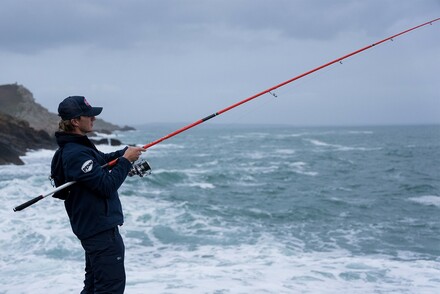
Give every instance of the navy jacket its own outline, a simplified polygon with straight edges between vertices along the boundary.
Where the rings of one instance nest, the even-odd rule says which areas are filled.
[[[68,197],[65,201],[65,207],[70,220],[71,226],[73,231],[78,238],[82,240],[101,232],[123,224],[123,215],[121,203],[117,191],[126,178],[128,173],[132,166],[128,160],[122,157],[127,147],[123,149],[109,154],[105,154],[97,150],[93,143],[85,136],[60,132],[55,133],[58,145],[62,148],[61,158],[66,182],[73,181],[78,182],[66,189],[70,189],[70,193]],[[115,166],[111,170],[100,167],[115,158],[120,158]]]

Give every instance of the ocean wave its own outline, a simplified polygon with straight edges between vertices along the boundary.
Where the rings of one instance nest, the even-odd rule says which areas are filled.
[[[125,222],[121,229],[126,248],[127,293],[197,293],[431,293],[440,288],[439,241],[439,229],[436,211],[440,206],[439,188],[436,179],[438,172],[438,136],[404,128],[375,128],[374,134],[352,134],[341,128],[331,130],[310,128],[308,132],[294,128],[275,129],[266,136],[250,131],[251,137],[247,137],[247,130],[241,131],[242,136],[219,142],[219,136],[228,137],[231,131],[219,129],[215,132],[193,131],[190,140],[176,140],[170,145],[161,144],[146,153],[153,166],[153,174],[143,178],[128,178],[121,187],[119,193],[124,210]],[[79,293],[84,274],[84,253],[79,242],[72,233],[62,201],[49,197],[20,212],[13,212],[13,207],[52,189],[47,178],[53,150],[27,152],[25,166],[0,166],[0,193],[3,203],[0,209],[0,293]],[[412,158],[389,157],[386,150],[407,150],[407,145],[415,145]],[[383,148],[384,152],[339,153],[341,149],[373,150],[376,146]],[[132,132],[130,142],[142,142],[141,134]],[[114,151],[119,147],[99,147]]]
[[[440,208],[440,196],[432,195],[424,195],[426,196],[415,197],[409,198],[409,200],[420,204],[431,206],[435,206]]]
[[[295,154],[295,150],[291,149],[276,149],[275,152],[277,154],[286,155],[290,155]]]
[[[296,173],[309,176],[317,176],[319,173],[315,171],[309,171],[307,170],[308,164],[304,162],[300,161],[298,162],[294,162],[288,163],[288,166]]]
[[[150,148],[155,149],[159,149],[157,150],[166,149],[182,149],[186,148],[185,146],[181,144],[171,143],[164,143],[156,145],[155,145]]]
[[[266,153],[258,151],[252,151],[254,152],[249,152],[245,154],[242,155],[245,157],[251,159],[257,160],[265,158],[267,155]]]
[[[275,139],[280,140],[287,139],[296,138],[308,135],[311,133],[303,132],[305,133],[298,133],[280,134],[275,134]]]
[[[350,134],[364,134],[369,135],[374,134],[374,131],[370,131],[366,130],[365,131],[361,131],[355,130],[357,131],[352,130],[347,132]]]
[[[224,140],[233,141],[240,140],[259,139],[263,139],[268,137],[269,135],[270,137],[270,133],[260,132],[249,132],[245,133],[233,134],[227,135],[223,135],[219,136],[219,139]]]
[[[372,151],[379,150],[382,148],[378,147],[356,147],[333,144],[327,143],[323,141],[315,139],[303,139],[306,141],[310,143],[315,146],[320,147],[331,148],[337,151]]]
[[[25,155],[20,157],[22,159],[25,161],[25,160],[29,160],[42,159],[52,158],[55,152],[55,150],[49,149],[39,149],[37,150],[31,150],[27,152],[26,153]]]
[[[189,183],[179,184],[178,186],[196,187],[203,189],[214,189],[215,187],[215,185],[211,183],[203,182],[193,182]]]

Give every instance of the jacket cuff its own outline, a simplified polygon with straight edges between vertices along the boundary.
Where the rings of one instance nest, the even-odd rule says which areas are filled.
[[[131,168],[132,166],[131,162],[127,159],[125,157],[121,156],[119,159],[119,163],[122,164],[126,165],[127,167]]]

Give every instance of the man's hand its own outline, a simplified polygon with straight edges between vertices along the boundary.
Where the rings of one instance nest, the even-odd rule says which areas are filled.
[[[138,160],[142,153],[146,151],[147,150],[141,147],[128,147],[123,156],[125,158],[131,162]]]

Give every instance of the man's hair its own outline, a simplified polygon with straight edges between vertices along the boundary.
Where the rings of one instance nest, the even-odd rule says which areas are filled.
[[[60,131],[69,132],[73,132],[75,129],[73,125],[72,124],[70,119],[68,120],[64,120],[61,119],[60,123],[59,121],[59,129]]]

